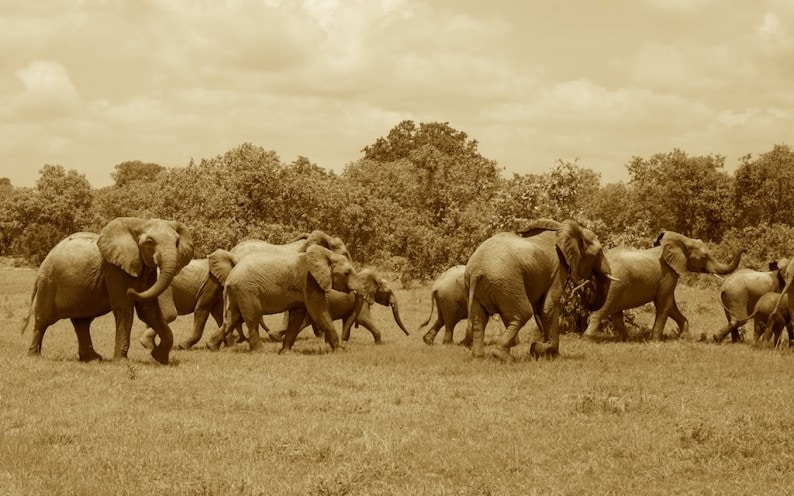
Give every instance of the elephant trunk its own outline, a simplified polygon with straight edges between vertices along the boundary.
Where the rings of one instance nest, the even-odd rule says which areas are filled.
[[[410,336],[410,334],[402,322],[399,313],[397,299],[392,292],[389,298],[389,304],[391,307],[394,319],[398,326],[403,331],[406,336]]]
[[[599,262],[594,269],[595,283],[595,295],[591,298],[585,299],[584,304],[585,308],[591,312],[599,310],[603,306],[606,301],[607,295],[612,281],[609,277],[612,273],[607,258],[601,254]]]
[[[177,262],[177,255],[175,250],[170,250],[162,253],[160,264],[158,264],[159,270],[159,274],[155,283],[149,288],[142,292],[138,292],[130,287],[128,290],[128,294],[138,301],[148,301],[156,298],[166,290],[170,285],[174,277],[178,271]]]
[[[745,251],[744,249],[739,249],[734,255],[731,261],[727,264],[711,259],[709,261],[706,266],[707,272],[723,275],[729,274],[735,271],[738,267],[742,256]]]

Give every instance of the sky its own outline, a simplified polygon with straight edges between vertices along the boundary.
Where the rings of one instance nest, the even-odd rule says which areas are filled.
[[[692,155],[722,154],[731,173],[745,154],[759,155],[782,143],[794,146],[794,1],[644,0],[560,1],[468,0],[227,0],[2,0],[0,6],[0,175],[18,186],[33,186],[43,164],[57,164],[84,173],[94,187],[109,186],[114,165],[132,159],[173,167],[216,156],[246,142],[277,152],[287,164],[301,155],[336,173],[362,156],[361,151],[402,121],[446,122],[479,142],[479,153],[503,166],[505,175],[548,172],[558,160],[575,161],[600,173],[603,183],[628,180],[625,164],[635,156],[645,157],[679,148]]]

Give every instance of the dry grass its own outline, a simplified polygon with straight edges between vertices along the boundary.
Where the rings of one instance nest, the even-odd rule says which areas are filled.
[[[304,495],[365,494],[790,494],[794,453],[794,356],[737,345],[716,345],[676,341],[657,343],[592,343],[565,335],[559,360],[529,362],[524,343],[515,348],[516,364],[470,360],[467,350],[454,346],[425,347],[418,332],[405,339],[382,307],[372,312],[382,323],[386,345],[374,346],[366,330],[355,330],[347,351],[332,354],[306,330],[290,356],[278,356],[272,343],[261,353],[248,353],[244,345],[214,353],[206,351],[173,352],[171,366],[157,366],[135,342],[128,362],[77,363],[75,335],[66,321],[50,328],[41,360],[25,356],[30,334],[18,335],[18,322],[26,312],[34,271],[0,269],[0,494],[287,494]],[[681,287],[677,297],[695,332],[713,332],[724,322],[714,291]],[[410,330],[426,318],[429,307],[428,287],[399,292],[403,319]],[[97,319],[92,333],[97,350],[108,358],[113,352],[113,319]],[[172,326],[178,337],[188,333],[191,319],[182,317]],[[636,316],[640,325],[650,325],[651,314],[643,310]],[[144,327],[136,322],[132,338],[137,339]]]

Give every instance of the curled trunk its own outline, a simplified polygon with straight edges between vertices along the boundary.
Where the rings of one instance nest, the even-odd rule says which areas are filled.
[[[175,250],[163,254],[161,262],[159,265],[159,274],[155,283],[149,288],[142,292],[138,292],[130,287],[127,293],[137,300],[142,301],[146,301],[154,299],[161,295],[170,285],[177,272],[177,258]]]
[[[735,253],[731,261],[726,264],[712,259],[711,258],[706,266],[708,272],[720,275],[724,275],[732,273],[737,269],[741,259],[741,257],[745,250],[741,249]]]

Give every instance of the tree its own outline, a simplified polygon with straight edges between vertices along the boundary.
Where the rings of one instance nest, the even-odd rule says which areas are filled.
[[[732,179],[723,171],[724,157],[717,155],[691,157],[679,149],[666,154],[656,154],[647,160],[635,156],[627,166],[631,179],[629,183],[634,204],[641,219],[649,219],[650,234],[664,230],[672,230],[690,237],[718,241],[732,218],[732,213],[729,208],[733,188]]]
[[[45,165],[40,171],[40,176],[36,183],[35,189],[41,205],[41,211],[37,219],[30,221],[40,224],[49,224],[55,227],[64,236],[68,234],[82,230],[92,222],[92,216],[93,194],[91,186],[84,175],[72,169],[66,171],[64,167],[59,165]]]
[[[756,226],[761,223],[771,224],[778,223],[791,224],[794,214],[794,205],[791,201],[791,196],[794,189],[794,153],[787,144],[774,145],[772,150],[761,155],[754,161],[750,155],[742,156],[742,163],[735,173],[734,203],[737,215],[737,227]]]
[[[136,160],[134,161],[127,161],[116,165],[114,171],[111,175],[115,182],[115,186],[120,188],[135,182],[153,182],[165,169],[164,167],[155,163],[146,163]]]

